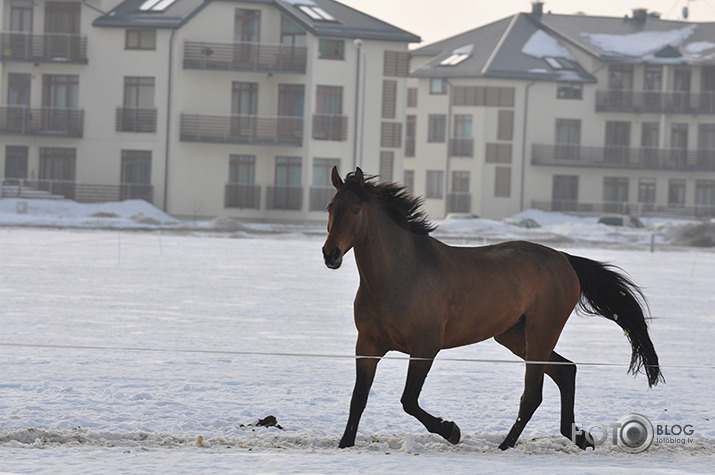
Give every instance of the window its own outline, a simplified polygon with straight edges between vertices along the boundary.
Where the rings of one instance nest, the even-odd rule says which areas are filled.
[[[328,140],[341,141],[347,139],[347,122],[342,115],[342,96],[343,90],[342,86],[323,86],[319,85],[317,88],[317,94],[316,113],[313,119],[313,138],[324,140]]]
[[[445,142],[446,126],[446,115],[438,114],[430,114],[428,117],[428,142]]]
[[[414,193],[414,170],[404,170],[403,176],[404,176],[403,182],[407,191],[411,193]]]
[[[440,78],[431,78],[430,81],[430,94],[447,94],[447,84],[445,80]]]
[[[416,125],[417,115],[408,115],[406,118],[405,153],[405,157],[415,157],[416,133]]]
[[[121,155],[122,164],[121,183],[124,187],[127,185],[151,185],[151,161],[152,151],[122,150]],[[129,198],[123,192],[123,199]]]
[[[130,50],[156,50],[156,29],[127,29],[125,39],[125,49]]]
[[[333,195],[335,190],[332,186],[331,177],[331,173],[334,166],[339,168],[340,159],[316,158],[313,162],[313,185],[310,191],[310,211],[316,211],[325,210]]]
[[[384,80],[383,83],[382,112],[382,118],[393,119],[396,117],[397,98],[397,81],[393,80]]]
[[[239,43],[258,43],[260,40],[260,10],[243,9],[239,8],[235,10],[234,27],[234,42]]]
[[[687,158],[688,136],[688,124],[682,123],[671,124],[671,138],[670,159],[673,165],[680,167],[685,165]]]
[[[460,114],[456,114],[454,117],[454,129],[453,136],[450,140],[450,156],[473,157],[472,123],[472,115]]]
[[[390,151],[380,151],[379,173],[379,177],[381,181],[386,182],[393,182],[394,156],[394,152]]]
[[[408,77],[409,69],[410,52],[385,51],[383,59],[383,75],[390,77]]]
[[[43,106],[53,108],[61,108],[78,109],[78,99],[79,75],[43,75]]]
[[[155,81],[153,77],[125,77],[124,88],[124,107],[141,108],[150,108],[154,107],[154,97]]]
[[[258,93],[258,84],[246,82],[232,82],[231,129],[232,135],[242,137],[246,139],[253,138],[256,134],[256,120]]]
[[[685,93],[690,92],[691,78],[691,70],[684,68],[679,68],[674,70],[674,78],[673,91],[678,92]]]
[[[283,15],[281,22],[281,45],[291,47],[305,47],[307,43],[305,30]]]
[[[630,122],[616,121],[606,121],[605,151],[605,158],[607,162],[618,163],[624,163],[628,160],[630,141]]]
[[[302,201],[303,197],[301,185],[302,165],[302,161],[301,157],[276,157],[275,164],[275,179],[274,186],[269,190],[267,207],[270,209],[295,210],[300,210],[302,206]]]
[[[715,92],[715,67],[708,66],[702,68],[701,77],[701,90],[704,92]]]
[[[660,124],[657,122],[642,122],[641,147],[642,147],[641,152],[645,166],[658,166],[659,134]]]
[[[582,99],[582,84],[578,83],[557,83],[557,99]]]
[[[448,201],[447,208],[448,212],[469,213],[471,210],[471,196],[469,192],[469,187],[470,175],[468,171],[452,171],[452,192],[448,194]]]
[[[615,64],[610,64],[608,68],[609,75],[608,78],[608,89],[613,90],[629,91],[633,89],[633,65]]]
[[[31,74],[8,73],[8,105],[13,106],[22,106],[29,107],[30,103]]]
[[[580,141],[581,121],[577,119],[556,119],[555,150],[555,158],[566,160],[578,160],[580,153]]]
[[[553,175],[552,194],[552,210],[557,211],[575,211],[577,208],[579,181],[579,177],[574,175]]]
[[[303,117],[304,113],[304,85],[282,84],[279,87],[279,100],[278,115],[280,116],[293,117]]]
[[[683,179],[670,179],[668,187],[668,205],[672,207],[684,207],[685,203],[686,181]]]
[[[443,198],[444,178],[444,171],[426,171],[426,198]]]
[[[498,140],[513,140],[514,116],[514,111],[508,110],[498,110],[497,137]]]
[[[161,12],[165,10],[177,0],[147,0],[139,6],[139,11],[148,11]]]
[[[515,97],[515,88],[506,87],[478,86],[455,86],[453,93],[453,105],[476,106],[485,106],[514,107]]]
[[[661,91],[662,87],[662,66],[646,65],[644,73],[644,82],[643,89],[646,91]]]
[[[469,193],[470,172],[466,171],[454,171],[452,174],[452,188],[453,192],[458,193]]]
[[[398,148],[401,146],[401,130],[402,124],[394,122],[381,122],[381,147]]]
[[[324,39],[319,39],[318,57],[321,59],[344,60],[344,40]]]
[[[78,2],[71,2],[47,1],[45,8],[45,33],[67,33],[76,34],[80,32],[80,18],[81,4]]]
[[[255,155],[242,155],[232,154],[229,158],[229,172],[228,183],[226,187],[225,206],[230,207],[257,209],[260,207],[260,187],[255,186]]]
[[[27,179],[28,146],[11,146],[7,145],[5,149],[6,152],[5,157],[5,179]]]
[[[342,86],[325,86],[317,85],[317,96],[316,113],[321,114],[338,115],[342,114]]]
[[[314,4],[310,5],[298,5],[298,8],[312,19],[316,21],[337,21],[334,17],[321,8]]]
[[[124,94],[123,107],[119,108],[117,117],[116,130],[122,132],[156,132],[156,112],[154,108],[154,78],[150,77],[124,77]]]
[[[715,209],[715,180],[696,180],[695,197],[695,202],[696,208],[707,208],[704,210],[699,210],[701,214],[711,215]]]
[[[603,186],[603,191],[604,211],[619,213],[624,212],[623,205],[628,202],[628,188],[629,182],[628,178],[622,177],[604,177]]]
[[[57,180],[74,181],[75,173],[76,149],[70,148],[40,147],[40,165],[39,180]]]
[[[34,30],[32,29],[33,7],[33,0],[13,0],[11,4],[10,17],[10,31],[17,33],[30,33]]]
[[[715,169],[715,124],[700,124],[698,130],[698,165],[706,169],[711,170]]]
[[[510,197],[511,191],[511,167],[495,167],[495,186],[494,197]]]
[[[656,195],[656,182],[655,178],[639,178],[638,197],[638,202],[650,204],[655,203]]]

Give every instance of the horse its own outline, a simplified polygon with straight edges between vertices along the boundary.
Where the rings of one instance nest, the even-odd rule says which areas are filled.
[[[352,248],[359,273],[359,286],[354,302],[354,318],[358,333],[355,349],[356,375],[347,424],[339,448],[354,446],[358,427],[380,359],[390,350],[409,354],[407,377],[401,401],[404,410],[419,420],[429,432],[437,434],[453,444],[459,443],[462,434],[456,423],[431,415],[420,407],[418,398],[434,359],[440,350],[467,345],[492,338],[526,361],[524,388],[515,422],[499,447],[503,451],[513,446],[542,400],[544,373],[558,385],[561,401],[560,432],[582,449],[594,446],[592,438],[574,424],[575,364],[553,351],[566,321],[576,307],[588,314],[599,315],[613,321],[623,329],[632,347],[629,373],[645,372],[650,387],[664,381],[654,346],[649,336],[646,316],[647,302],[640,288],[617,267],[552,249],[535,243],[516,241],[477,247],[452,247],[428,235],[436,228],[421,209],[422,200],[411,195],[404,187],[394,183],[378,183],[359,168],[342,179],[337,168],[333,167],[330,179],[336,191],[328,206],[328,234],[322,250],[325,266],[338,270],[346,253]]]

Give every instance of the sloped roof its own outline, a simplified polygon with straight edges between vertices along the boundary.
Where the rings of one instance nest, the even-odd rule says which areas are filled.
[[[333,0],[242,0],[241,3],[252,3],[269,4],[278,8],[295,22],[317,36],[371,39],[412,43],[421,41],[420,37]],[[114,27],[179,28],[201,10],[214,1],[239,1],[237,0],[176,0],[163,11],[143,11],[139,8],[148,0],[125,0],[111,11],[95,20],[92,25],[100,27]],[[302,7],[317,7],[328,13],[332,20],[314,19]]]
[[[715,64],[715,23],[697,23],[662,20],[650,14],[643,19],[544,14],[540,16],[524,13],[520,13],[412,51],[413,56],[429,56],[433,59],[411,72],[412,77],[491,77],[534,80],[581,82],[595,82],[595,78],[576,62],[568,51],[577,48],[604,62],[615,62],[661,64]],[[468,45],[473,45],[471,56],[455,64],[443,64],[455,51]]]

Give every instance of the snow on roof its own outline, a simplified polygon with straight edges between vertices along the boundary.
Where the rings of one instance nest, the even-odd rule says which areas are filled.
[[[685,51],[689,54],[694,55],[698,55],[709,49],[715,48],[715,43],[707,41],[699,41],[697,42],[690,43],[684,47]]]
[[[589,40],[591,44],[605,51],[631,57],[639,57],[655,53],[667,46],[678,47],[689,37],[695,32],[696,25],[690,25],[683,28],[666,31],[644,31],[625,35],[605,34],[597,34],[581,33],[581,36]]]
[[[554,38],[542,30],[540,29],[533,33],[531,37],[527,41],[522,48],[522,52],[527,55],[538,58],[552,57],[561,58],[574,59],[566,48],[565,48]]]

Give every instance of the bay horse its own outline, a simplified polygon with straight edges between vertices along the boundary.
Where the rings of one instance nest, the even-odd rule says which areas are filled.
[[[439,434],[452,444],[460,442],[461,432],[454,422],[435,417],[419,407],[418,398],[434,359],[440,350],[472,344],[492,337],[526,362],[525,383],[516,421],[499,447],[502,451],[514,446],[527,423],[541,402],[544,373],[552,378],[559,388],[561,400],[560,432],[581,448],[593,447],[592,439],[576,428],[574,422],[575,364],[553,351],[565,323],[577,305],[587,313],[607,317],[623,329],[632,347],[629,373],[645,372],[650,387],[664,381],[644,314],[647,304],[639,287],[612,266],[533,243],[518,241],[478,247],[451,247],[429,236],[434,227],[421,209],[421,200],[410,195],[405,188],[393,183],[377,183],[358,168],[343,180],[335,166],[330,180],[337,191],[328,206],[328,235],[322,250],[327,268],[338,269],[346,252],[353,248],[360,281],[354,304],[354,318],[358,333],[356,345],[356,376],[347,425],[339,444],[341,448],[354,446],[359,420],[365,408],[378,363],[388,351],[395,350],[410,355],[406,384],[401,399],[404,410],[419,420],[429,432]]]

